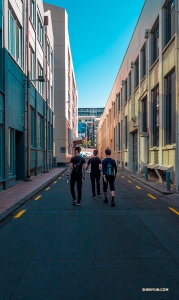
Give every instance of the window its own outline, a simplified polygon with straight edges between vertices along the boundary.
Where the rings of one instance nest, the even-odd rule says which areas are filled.
[[[157,23],[152,32],[152,49],[151,56],[152,54],[151,61],[151,65],[155,62],[159,55],[159,23],[157,20]]]
[[[142,101],[142,130],[143,132],[147,132],[147,98],[144,98]]]
[[[114,151],[116,151],[115,142],[116,144],[115,137],[116,131],[114,127],[114,139],[113,137],[114,145]]]
[[[152,91],[152,142],[153,146],[159,147],[159,86],[157,85]]]
[[[174,35],[175,31],[175,1],[173,0],[168,2],[165,8],[165,35],[164,39],[165,43],[164,46],[168,43],[173,35]]]
[[[38,90],[41,95],[43,95],[43,82],[38,81]],[[39,63],[38,63],[37,67],[38,65],[38,76],[43,76],[43,70]]]
[[[3,126],[4,125],[0,124],[0,178],[3,178],[3,149],[2,145],[4,144],[3,141]]]
[[[38,144],[37,142],[38,147],[43,147],[42,138],[43,130],[42,132],[43,124],[43,120],[42,116],[38,113]]]
[[[139,55],[135,62],[135,89],[139,84]]]
[[[33,51],[31,47],[30,48],[30,79],[33,80],[34,80],[35,68],[35,56]]]
[[[30,106],[31,116],[31,146],[35,146],[35,110],[31,107]]]
[[[121,107],[120,104],[120,92],[118,95],[118,112],[119,112]]]
[[[120,136],[120,123],[118,123],[118,150],[121,150],[121,146],[120,141],[121,143]]]
[[[129,94],[129,98],[131,95],[131,73],[130,71],[128,78],[128,82],[129,88],[128,87]]]
[[[127,116],[125,116],[125,149],[127,149],[127,132],[128,134],[127,129],[128,131],[127,124]]]
[[[3,72],[4,66],[4,61],[3,56],[4,58],[3,53],[3,34],[1,28],[0,30],[0,68],[1,72],[2,72]],[[2,89],[3,91],[4,87],[4,76],[1,75],[0,78],[0,89]],[[2,74],[4,73],[2,73],[0,73]]]
[[[8,163],[9,171],[9,175],[12,175],[14,172],[14,130],[11,128],[9,128],[8,144]]]
[[[39,15],[37,15],[37,33],[39,41],[43,47],[43,26]]]
[[[22,31],[20,27],[18,25],[16,21],[12,15],[10,10],[9,13],[8,18],[9,16],[8,25],[8,49],[10,53],[15,59],[17,63],[21,66],[22,62]]]
[[[125,89],[124,92],[124,98],[125,100],[124,101],[126,102],[128,97],[127,92],[128,87],[127,86],[127,79],[125,80],[124,89]]]
[[[165,135],[166,133],[165,140],[166,144],[170,144],[175,143],[175,113],[176,115],[175,108],[176,101],[175,92],[175,70],[174,70],[168,74],[165,78],[165,83],[164,81],[165,87],[165,114],[166,126]]]
[[[30,0],[30,18],[33,25],[35,25],[35,5],[34,0]]]
[[[144,44],[144,45],[141,52],[141,65],[142,63],[141,70],[141,78],[143,78],[146,74],[146,44]]]

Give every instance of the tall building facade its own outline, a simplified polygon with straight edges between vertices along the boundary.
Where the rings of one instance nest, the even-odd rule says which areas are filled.
[[[79,127],[81,130],[81,124],[86,124],[86,130],[85,134],[91,142],[91,146],[95,148],[97,147],[97,130],[99,121],[102,114],[103,114],[104,108],[78,108],[78,121]],[[81,135],[80,129],[78,132],[79,137]]]
[[[42,0],[8,0],[0,1],[0,3],[0,102],[0,190],[8,188],[20,180],[30,180],[32,176],[37,175],[52,168],[53,166],[53,111],[54,107],[53,88],[53,50],[54,52],[53,32],[50,11],[45,12]]]
[[[167,0],[168,1],[160,0],[156,1],[152,0],[146,0],[142,10],[124,58],[117,75],[111,92],[106,104],[105,109],[98,126],[98,146],[100,150],[101,157],[104,157],[104,151],[106,147],[112,148],[112,156],[117,162],[119,167],[126,168],[131,170],[135,167],[138,172],[144,172],[144,167],[148,166],[149,174],[157,179],[161,182],[166,180],[166,171],[170,172],[171,180],[176,186],[177,191],[179,186],[179,123],[178,70],[178,52],[179,34],[178,30],[179,26],[179,1]]]
[[[45,9],[51,11],[53,28],[54,34],[54,74],[55,78],[54,85],[54,100],[55,104],[54,111],[55,116],[54,127],[55,125],[54,134],[54,155],[57,159],[57,165],[65,164],[69,162],[72,155],[72,145],[73,139],[77,138],[78,132],[78,94],[74,70],[69,38],[68,29],[68,16],[66,10],[62,8],[45,3],[44,4]]]

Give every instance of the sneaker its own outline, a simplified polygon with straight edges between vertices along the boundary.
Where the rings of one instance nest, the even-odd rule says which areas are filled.
[[[97,196],[92,196],[93,199],[97,198],[95,197]]]
[[[115,205],[114,201],[111,201],[111,206],[114,207]]]
[[[105,203],[108,203],[108,199],[106,199],[102,201]]]
[[[81,203],[79,202],[76,204],[79,206],[81,206]]]
[[[72,206],[73,204],[74,206],[77,201],[75,198],[72,202]]]
[[[98,196],[96,197],[101,197],[101,193],[96,195]]]

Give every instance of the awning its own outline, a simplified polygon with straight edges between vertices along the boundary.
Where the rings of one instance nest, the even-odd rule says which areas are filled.
[[[163,171],[167,171],[167,170],[172,168],[175,166],[169,165],[161,165],[157,167],[157,169]]]

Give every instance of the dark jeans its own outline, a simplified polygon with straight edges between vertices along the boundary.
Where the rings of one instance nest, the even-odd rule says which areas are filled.
[[[92,188],[92,193],[94,197],[96,195],[95,190],[95,182],[96,180],[97,191],[97,195],[101,194],[100,193],[100,172],[92,173],[91,171],[90,175]]]
[[[81,200],[82,188],[82,174],[72,174],[71,177],[70,181],[70,185],[71,193],[73,200],[76,199],[75,192],[75,182],[77,182],[78,198],[78,202],[82,201]]]

